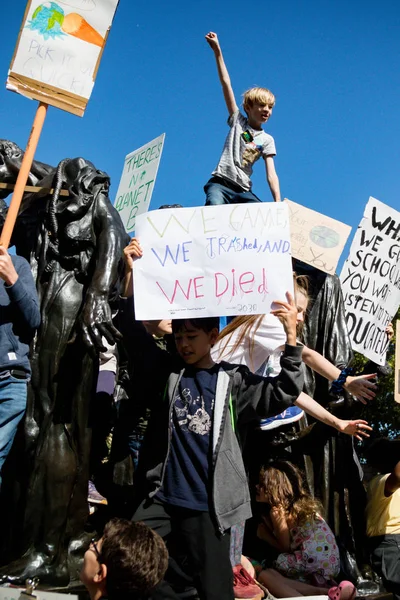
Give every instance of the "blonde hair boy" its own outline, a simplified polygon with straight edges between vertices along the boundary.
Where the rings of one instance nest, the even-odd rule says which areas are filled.
[[[276,153],[274,138],[265,132],[262,127],[270,118],[275,102],[275,97],[267,88],[254,87],[246,91],[243,96],[243,106],[246,116],[242,115],[237,106],[228,71],[225,64],[217,35],[213,32],[209,32],[205,37],[214,53],[217,69],[229,115],[228,123],[230,127],[230,131],[226,139],[222,154],[217,166],[204,188],[206,195],[206,205],[212,205],[261,201],[252,191],[251,177],[254,163],[262,157],[265,163],[267,181],[274,201],[281,201],[279,181],[274,164],[274,157]]]

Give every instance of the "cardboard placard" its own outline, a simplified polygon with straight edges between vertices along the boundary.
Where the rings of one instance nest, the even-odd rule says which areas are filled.
[[[396,325],[395,332],[396,336],[395,359],[395,375],[394,373],[395,387],[394,398],[396,402],[400,404],[400,320],[396,320]]]
[[[7,88],[13,91],[82,117],[92,91],[100,60],[119,0],[57,0],[51,3],[40,0],[28,0],[17,43],[8,73]]]
[[[289,208],[289,213],[291,233],[291,239],[292,255],[303,262],[329,274],[333,275],[335,271],[342,252],[351,231],[351,227],[327,216],[305,207],[290,200],[284,199]]]
[[[385,363],[389,340],[385,330],[395,315],[400,303],[400,213],[371,196],[364,210],[364,215],[354,237],[350,250],[349,256],[343,266],[340,276],[346,313],[347,326],[353,349],[361,353],[371,360],[380,365]]]
[[[140,148],[130,153],[125,157],[123,170],[114,205],[119,212],[127,233],[132,233],[135,229],[136,217],[143,213],[148,211],[154,187],[160,161],[164,143],[165,134],[163,134]]]
[[[136,224],[136,233],[143,250],[143,257],[135,262],[133,270],[136,319],[186,318],[246,314],[258,314],[270,312],[274,300],[286,300],[285,293],[293,290],[293,279],[291,259],[288,208],[285,203],[259,203],[157,210],[138,216]]]

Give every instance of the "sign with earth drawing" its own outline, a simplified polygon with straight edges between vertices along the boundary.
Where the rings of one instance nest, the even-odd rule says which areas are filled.
[[[350,226],[289,200],[285,198],[285,202],[289,208],[289,214],[291,233],[291,238],[292,256],[299,260],[331,275],[335,274],[336,267],[351,230]]]
[[[26,9],[7,79],[7,89],[57,107],[82,117],[92,91],[102,53],[113,18],[118,4],[118,0],[57,0],[53,1],[29,0]]]

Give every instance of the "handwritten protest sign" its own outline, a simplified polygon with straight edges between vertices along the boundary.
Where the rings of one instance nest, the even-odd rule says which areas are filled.
[[[395,383],[395,391],[394,398],[396,402],[400,404],[400,319],[396,323],[396,327],[395,331],[396,335],[395,361],[395,377],[394,375]]]
[[[139,215],[136,225],[136,232],[143,249],[143,257],[133,265],[136,318],[141,319],[188,318],[211,316],[266,313],[270,311],[272,302],[277,299],[286,300],[285,293],[293,290],[288,207],[283,203],[251,204],[169,209]]]
[[[392,208],[371,197],[365,209],[364,214],[353,240],[348,258],[344,264],[340,277],[343,293],[346,312],[346,320],[353,348],[378,364],[384,365],[388,341],[385,329],[396,312],[400,303],[400,213]]]
[[[340,257],[352,227],[331,218],[287,199],[285,201],[289,208],[289,213],[291,233],[291,239],[292,255],[303,262],[329,274],[334,274]]]
[[[32,599],[37,598],[37,600],[78,600],[78,595],[74,594],[63,594],[55,592],[44,591],[35,589],[32,596],[27,595],[25,588],[13,588],[0,586],[0,600],[28,600]]]
[[[395,381],[395,389],[394,398],[396,402],[400,404],[400,320],[397,320],[396,324],[395,333],[396,337],[395,358],[395,373],[394,377]]]
[[[148,211],[154,187],[164,142],[165,134],[162,134],[157,138],[126,156],[123,170],[114,205],[119,212],[126,230],[129,233],[135,230],[136,217],[141,214]]]
[[[7,79],[7,88],[21,94],[57,107],[82,117],[91,94],[105,42],[118,4],[118,0],[59,0],[48,2],[41,0],[29,0],[26,9]]]

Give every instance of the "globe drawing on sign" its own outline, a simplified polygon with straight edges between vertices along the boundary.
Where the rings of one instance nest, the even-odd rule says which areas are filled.
[[[309,236],[312,242],[318,246],[324,248],[333,248],[339,245],[340,240],[340,236],[337,232],[330,228],[325,226],[316,226],[311,229]]]
[[[83,41],[97,46],[102,47],[104,43],[104,38],[80,15],[76,13],[70,13],[65,15],[64,11],[56,2],[50,1],[39,5],[32,14],[32,19],[27,23],[26,28],[36,32],[43,36],[44,40],[53,39],[63,39],[67,34]]]

